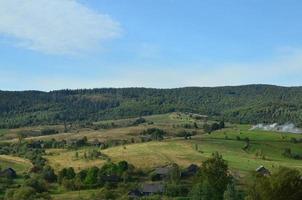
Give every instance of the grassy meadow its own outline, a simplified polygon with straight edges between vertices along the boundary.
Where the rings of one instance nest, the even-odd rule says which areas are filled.
[[[0,155],[0,168],[3,169],[11,167],[12,168],[19,174],[29,171],[29,170],[32,166],[31,162],[28,160],[18,157],[6,155]]]
[[[85,135],[90,142],[96,139],[103,142],[111,140],[122,140],[133,141],[123,145],[114,146],[104,149],[92,146],[88,146],[77,148],[47,148],[44,157],[49,165],[58,173],[62,169],[68,167],[73,167],[76,172],[95,166],[100,167],[109,160],[115,163],[125,160],[143,171],[148,172],[157,167],[167,165],[172,163],[176,163],[183,169],[192,164],[201,165],[203,161],[209,158],[213,152],[219,152],[228,163],[230,171],[242,184],[246,184],[257,167],[263,165],[271,171],[277,170],[280,166],[284,166],[298,169],[302,171],[302,161],[282,156],[284,149],[290,148],[293,153],[302,154],[302,143],[295,143],[291,142],[292,138],[302,139],[302,134],[296,134],[275,132],[258,130],[250,130],[251,125],[226,124],[226,128],[210,133],[204,133],[203,127],[204,121],[195,119],[186,114],[181,114],[174,113],[170,114],[145,116],[146,122],[138,125],[130,125],[138,118],[95,122],[94,125],[104,125],[114,123],[116,127],[96,130],[89,128],[85,128],[73,129],[66,132],[50,135],[31,137],[23,139],[29,141],[50,140],[54,139],[58,141],[63,140],[82,139]],[[20,174],[29,170],[32,166],[31,162],[22,158],[5,155],[0,155],[0,164],[1,168],[12,167]],[[53,199],[77,199],[80,195],[82,199],[89,199],[89,197],[98,190],[72,191],[67,191],[56,188],[50,191]],[[164,140],[145,142],[140,141],[140,133],[149,128],[158,128],[164,130],[167,134]],[[42,127],[29,127],[9,130],[5,129],[0,130],[0,137],[6,142],[14,143],[18,142],[17,133],[23,130],[38,130],[44,128]],[[100,151],[106,158],[85,159],[83,155],[92,150]],[[176,133],[183,130],[190,131],[195,131],[195,135],[188,139],[181,137],[176,137]],[[196,123],[197,127],[187,127],[184,125]],[[249,148],[245,149],[247,138],[249,141]],[[62,129],[62,125],[57,126],[52,126]]]
[[[288,158],[281,155],[285,148],[291,148],[292,152],[302,154],[302,143],[295,144],[290,142],[291,137],[302,138],[302,135],[297,134],[283,133],[255,130],[249,130],[251,125],[231,125],[229,124],[227,128],[204,135],[201,131],[195,136],[188,140],[181,138],[168,138],[162,141],[157,141],[142,143],[136,143],[113,147],[100,151],[109,157],[111,161],[116,162],[125,160],[139,168],[148,170],[159,166],[163,166],[174,162],[178,164],[182,167],[186,167],[192,163],[200,165],[202,161],[210,157],[213,152],[217,151],[222,154],[224,159],[227,160],[232,171],[240,177],[245,176],[261,165],[263,165],[273,171],[280,166],[294,167],[302,170],[302,161]],[[48,154],[46,157],[50,164],[57,170],[67,166],[72,166],[77,170],[94,166],[100,166],[107,161],[99,159],[88,161],[84,159],[74,159],[75,152],[82,154],[90,149],[95,149],[95,147],[85,147],[77,150],[57,149],[47,150]],[[139,126],[113,129],[107,130],[99,134],[93,132],[85,134],[89,139],[95,138],[102,139],[114,138],[124,138],[136,136],[142,130],[150,126],[146,125]],[[170,132],[177,131],[177,128],[173,129],[173,125],[190,122],[193,119],[185,118],[176,118],[175,114],[158,115],[146,117],[147,120],[154,122],[150,127],[160,127]],[[250,146],[248,150],[243,150],[247,136],[250,141]],[[79,136],[84,134],[79,133]]]

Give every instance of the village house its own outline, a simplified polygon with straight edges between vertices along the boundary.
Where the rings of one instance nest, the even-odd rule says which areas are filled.
[[[190,177],[193,176],[198,172],[199,168],[197,165],[193,164],[192,164],[184,170],[181,174],[181,177],[184,178]]]
[[[270,176],[271,174],[269,170],[267,169],[262,165],[260,166],[256,169],[256,172],[264,176]]]
[[[166,166],[164,167],[160,167],[155,169],[153,173],[157,178],[158,176],[158,179],[162,179],[167,178],[172,170],[172,167],[170,166]]]
[[[141,190],[140,190],[143,196],[147,196],[155,194],[162,194],[164,191],[164,185],[162,183],[156,182],[158,183],[144,183],[141,188]]]
[[[0,177],[10,178],[13,179],[11,178],[16,178],[17,176],[16,171],[15,170],[11,168],[8,168],[0,172]]]

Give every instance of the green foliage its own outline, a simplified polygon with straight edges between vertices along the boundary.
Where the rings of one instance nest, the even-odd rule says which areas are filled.
[[[5,200],[24,200],[33,199],[35,195],[35,189],[31,187],[22,187],[18,189],[15,189],[17,190],[11,189],[7,190],[5,196]]]
[[[290,148],[285,148],[283,152],[282,153],[283,156],[288,158],[297,159],[297,160],[302,159],[302,156],[296,153],[293,153]]]
[[[46,181],[41,177],[37,175],[34,175],[28,179],[27,178],[24,182],[24,186],[29,187],[31,187],[35,189],[35,191],[39,193],[46,192],[48,191],[48,187]]]
[[[212,129],[210,125],[206,123],[203,125],[203,128],[205,133],[209,133],[209,135],[212,131]]]
[[[302,87],[288,87],[288,88],[266,85],[246,85],[248,86],[228,87],[201,88],[157,89],[136,88],[110,89],[74,90],[64,90],[48,92],[29,91],[23,92],[10,92],[0,91],[0,128],[12,128],[21,126],[25,126],[47,124],[65,124],[71,122],[80,122],[95,121],[109,119],[135,117],[146,115],[166,113],[175,111],[197,113],[205,114],[220,119],[228,119],[228,121],[243,123],[275,122],[284,123],[290,121],[298,125],[302,125],[302,107],[301,103],[302,97]]]
[[[87,172],[86,179],[85,177],[84,183],[88,185],[92,185],[97,183],[97,178],[99,169],[96,167],[91,167],[93,168],[89,168]]]
[[[231,181],[227,186],[227,188],[224,193],[223,198],[223,200],[238,200],[242,199],[239,193],[236,189],[235,186],[234,181]]]
[[[63,168],[60,172],[59,170],[58,176],[58,180],[60,184],[61,183],[65,177],[65,179],[73,179],[75,176],[76,175],[74,169],[71,167],[67,168]]]
[[[135,123],[134,121],[132,125],[138,125],[146,122],[147,121],[143,118],[141,117],[136,120],[135,119]]]
[[[205,161],[204,161],[200,170],[199,178],[197,184],[193,187],[192,194],[192,199],[213,200],[222,200],[223,198],[224,192],[227,188],[227,186],[231,181],[231,177],[228,172],[228,166],[225,160],[224,161],[221,155],[220,155],[216,152],[217,153],[213,153],[212,157]]]
[[[189,190],[187,186],[182,184],[176,183],[169,183],[165,185],[165,194],[170,197],[184,197],[188,195]]]
[[[104,200],[104,199],[108,200],[112,200],[116,199],[117,195],[113,192],[107,189],[107,188],[103,188],[97,192],[90,197],[91,200]]]
[[[46,128],[44,129],[42,129],[41,132],[42,135],[50,135],[59,133],[56,129]]]
[[[269,177],[265,176],[257,176],[253,183],[250,187],[247,199],[250,200],[285,200],[283,199],[292,200],[300,200],[302,196],[302,178],[301,180],[302,174],[298,170],[286,168],[280,168],[277,172],[272,174],[273,175]]]
[[[166,132],[158,128],[148,128],[148,129],[142,132],[141,135],[146,136],[151,136],[149,137],[153,140],[161,140],[163,139],[165,134],[166,134]]]
[[[49,182],[51,183],[52,182],[56,182],[57,178],[57,177],[54,171],[51,167],[47,165],[48,166],[44,166],[41,173],[43,178],[44,179]]]
[[[173,163],[171,167],[171,169],[169,173],[169,179],[171,183],[178,183],[180,181],[181,177],[181,171],[179,166],[175,163]]]

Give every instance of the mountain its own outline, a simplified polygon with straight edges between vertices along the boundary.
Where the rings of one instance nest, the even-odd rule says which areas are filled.
[[[34,91],[0,91],[0,127],[7,128],[44,124],[54,124],[66,122],[88,122],[106,119],[114,119],[178,111],[205,114],[213,118],[222,119],[228,121],[242,123],[277,122],[281,123],[292,122],[298,125],[302,126],[302,87],[284,87],[269,85],[246,85],[244,86],[208,87],[191,87],[171,89],[127,88],[80,89],[78,90],[61,90],[48,92]]]

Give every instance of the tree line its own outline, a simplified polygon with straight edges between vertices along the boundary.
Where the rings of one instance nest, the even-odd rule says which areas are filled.
[[[0,128],[12,128],[22,126],[26,126],[46,124],[65,124],[68,122],[78,123],[87,122],[91,122],[99,120],[135,117],[146,115],[166,113],[175,111],[205,114],[218,120],[225,120],[240,123],[270,123],[275,122],[284,123],[290,121],[298,125],[302,125],[302,104],[300,103],[302,99],[302,87],[281,87],[266,85],[246,85],[248,86],[204,88],[193,87],[172,89],[123,88],[119,89],[108,88],[104,89],[76,90],[63,90],[47,92],[33,91],[16,92],[0,91]]]

